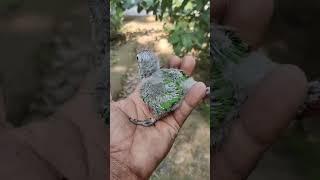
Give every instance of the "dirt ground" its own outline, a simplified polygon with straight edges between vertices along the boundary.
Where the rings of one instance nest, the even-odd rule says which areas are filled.
[[[112,62],[110,74],[111,72],[111,92],[114,99],[125,97],[127,95],[133,90],[137,83],[137,67],[135,57],[136,51],[141,48],[147,47],[153,49],[158,56],[163,60],[162,65],[170,54],[174,54],[171,46],[166,39],[166,35],[163,31],[163,23],[157,22],[153,16],[147,16],[145,17],[127,17],[122,30],[126,37],[126,41],[121,43],[115,44],[111,49],[111,56]],[[200,180],[209,179],[210,165],[210,130],[207,117],[204,117],[203,114],[198,111],[194,111],[190,116],[180,131],[176,141],[170,152],[151,177],[152,180],[187,179],[198,179]]]

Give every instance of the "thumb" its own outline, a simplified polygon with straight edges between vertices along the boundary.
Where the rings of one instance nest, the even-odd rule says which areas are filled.
[[[175,111],[173,115],[180,127],[181,127],[184,122],[190,114],[195,107],[199,104],[206,95],[206,88],[205,84],[201,82],[197,82],[197,83],[193,85],[182,102],[179,108]]]

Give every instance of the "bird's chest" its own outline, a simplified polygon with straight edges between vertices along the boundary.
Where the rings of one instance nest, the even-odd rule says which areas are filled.
[[[165,69],[155,73],[150,77],[144,80],[140,90],[140,95],[142,99],[148,106],[155,117],[156,118],[160,118],[164,116],[168,113],[176,109],[183,98],[185,94],[182,84],[184,81],[184,75],[178,70],[169,69]]]

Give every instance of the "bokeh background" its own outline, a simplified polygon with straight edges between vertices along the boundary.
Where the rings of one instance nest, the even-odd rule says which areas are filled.
[[[210,73],[209,68],[209,12],[210,6],[209,1],[205,0],[195,1],[197,0],[147,0],[143,1],[125,0],[111,0],[111,44],[110,53],[111,59],[110,80],[111,92],[114,100],[124,98],[134,90],[139,80],[137,75],[138,71],[136,61],[136,52],[143,48],[147,48],[152,50],[158,55],[161,60],[161,64],[165,65],[169,56],[175,54],[182,57],[184,55],[191,54],[197,57],[197,68],[194,74],[195,79],[208,83]],[[153,180],[199,179],[200,180],[209,179],[210,169],[210,132],[209,103],[204,101],[190,116],[181,129],[171,151],[153,174],[151,178]]]
[[[96,118],[94,96],[98,94],[90,88],[95,89],[97,83],[95,74],[85,73],[94,68],[93,62],[98,61],[94,57],[93,43],[91,39],[91,24],[89,20],[88,0],[60,0],[54,1],[44,0],[0,0],[0,7],[0,58],[0,108],[1,160],[1,179],[46,179],[50,178],[71,179],[78,177],[93,179],[104,178],[106,170],[105,152],[106,142],[106,129],[102,119]],[[82,94],[77,93],[81,84],[87,86],[82,88]],[[89,80],[83,82],[85,75]],[[108,98],[109,93],[105,93]]]
[[[269,30],[265,39],[264,48],[273,61],[281,63],[295,64],[302,68],[308,77],[308,81],[315,80],[319,80],[320,76],[319,63],[319,54],[320,26],[319,22],[320,12],[320,2],[316,0],[308,0],[304,1],[292,0],[275,1],[275,6],[274,15],[271,22]],[[320,125],[319,116],[306,118],[302,120],[294,120],[290,126],[280,139],[266,153],[262,160],[258,164],[252,175],[247,179],[251,180],[267,180],[271,179],[278,180],[286,179],[295,180],[320,180]]]
[[[53,113],[76,92],[84,76],[88,70],[92,53],[91,26],[89,20],[88,2],[85,0],[70,0],[66,1],[62,0],[52,1],[30,0],[0,0],[0,31],[1,37],[0,46],[1,50],[0,73],[0,85],[2,92],[6,114],[6,122],[0,122],[9,126],[20,127],[34,121],[44,121],[44,119]]]

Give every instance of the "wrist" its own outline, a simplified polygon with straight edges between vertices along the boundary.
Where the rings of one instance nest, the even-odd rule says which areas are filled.
[[[142,178],[139,178],[131,171],[129,167],[126,166],[121,162],[116,159],[111,157],[110,162],[110,179],[113,180],[137,180]]]

